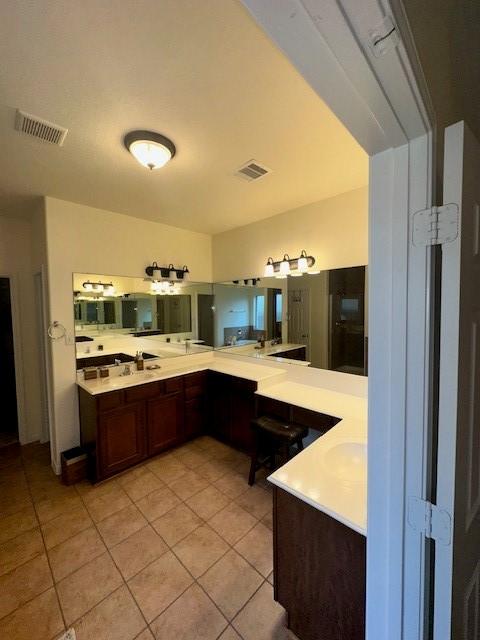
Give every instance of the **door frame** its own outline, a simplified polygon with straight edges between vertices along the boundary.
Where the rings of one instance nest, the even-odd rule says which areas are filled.
[[[20,444],[24,444],[29,441],[26,420],[25,395],[24,370],[22,351],[22,335],[20,323],[20,289],[17,275],[10,273],[0,273],[0,278],[8,279],[10,284],[10,295],[14,352],[15,377],[18,430],[18,437]]]
[[[423,638],[426,611],[425,575],[426,563],[424,538],[410,529],[407,519],[407,496],[425,497],[427,488],[431,418],[428,410],[431,388],[431,347],[429,298],[431,283],[430,250],[414,250],[410,238],[411,215],[416,211],[431,206],[433,200],[435,117],[409,25],[401,0],[297,0],[241,0],[246,8],[370,156],[369,213],[369,436],[367,574],[367,640],[410,640]],[[373,42],[391,30],[392,22],[395,28],[392,38],[384,40],[388,51],[380,56]]]

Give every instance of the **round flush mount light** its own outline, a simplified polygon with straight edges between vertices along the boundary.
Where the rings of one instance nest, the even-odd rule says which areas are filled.
[[[124,138],[124,144],[126,148],[136,159],[141,164],[151,170],[161,168],[174,157],[176,150],[174,143],[164,136],[156,132],[141,130],[136,130],[126,134]]]

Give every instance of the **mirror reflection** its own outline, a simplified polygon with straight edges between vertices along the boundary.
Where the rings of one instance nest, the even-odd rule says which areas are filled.
[[[179,281],[155,283],[139,278],[83,274],[74,274],[73,289],[77,370],[89,366],[105,366],[132,361],[138,352],[142,353],[144,359],[173,357],[212,349],[214,344],[213,301],[212,285],[208,283],[183,282]],[[109,286],[98,285],[103,282]]]
[[[258,358],[278,358],[283,362],[333,370],[350,374],[366,375],[368,338],[367,297],[367,267],[360,266],[305,274],[298,277],[270,278],[257,278],[214,285],[215,301],[215,347],[225,349],[236,349],[238,353]]]

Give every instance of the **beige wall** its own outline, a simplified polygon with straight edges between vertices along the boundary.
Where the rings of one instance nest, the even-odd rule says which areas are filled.
[[[53,457],[57,464],[60,452],[79,443],[77,396],[75,389],[75,347],[73,341],[74,322],[72,296],[72,276],[73,272],[136,276],[141,276],[146,266],[154,260],[163,264],[173,263],[177,266],[188,265],[192,281],[212,281],[212,267],[211,237],[206,235],[47,197],[46,202],[46,229],[48,264],[49,321],[57,320],[65,326],[71,339],[67,345],[62,339],[51,343],[51,367],[53,407],[52,441]]]
[[[35,302],[34,279],[33,280],[34,268],[32,258],[32,225],[28,220],[0,217],[0,275],[11,277],[13,314],[17,329],[15,348],[17,383],[20,388],[18,396],[21,406],[19,416],[19,434],[22,443],[38,440],[41,434],[41,405],[40,388],[38,382],[40,373],[39,364],[37,313]]]
[[[262,275],[267,258],[271,256],[276,260],[282,259],[284,253],[288,253],[292,258],[298,256],[303,248],[316,258],[316,266],[321,270],[368,264],[368,188],[364,187],[338,196],[283,213],[278,215],[213,237],[213,275],[215,282]]]

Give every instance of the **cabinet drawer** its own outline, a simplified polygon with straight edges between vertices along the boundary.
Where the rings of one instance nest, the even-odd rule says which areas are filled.
[[[185,389],[192,387],[205,386],[207,382],[207,371],[195,372],[197,373],[188,374],[184,376]]]
[[[101,412],[109,411],[116,408],[120,406],[124,403],[124,395],[122,390],[101,394],[97,398],[97,402],[98,410]]]
[[[234,392],[239,392],[254,393],[257,389],[257,382],[236,377],[231,377],[231,387]]]
[[[186,401],[203,396],[206,393],[207,387],[206,383],[205,383],[194,386],[190,386],[185,388],[185,399]]]
[[[164,380],[164,392],[167,394],[177,392],[183,390],[183,379],[182,375],[177,377]]]
[[[127,403],[134,402],[142,400],[151,398],[159,395],[162,391],[160,382],[152,382],[147,384],[133,387],[125,390],[125,398]]]
[[[327,431],[340,421],[337,418],[299,407],[292,406],[292,421],[313,429],[324,432]]]

